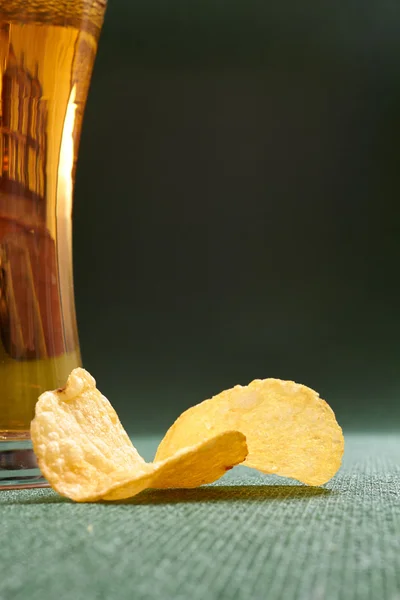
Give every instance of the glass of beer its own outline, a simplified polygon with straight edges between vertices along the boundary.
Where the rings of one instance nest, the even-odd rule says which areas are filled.
[[[35,487],[46,485],[40,474],[31,446],[29,430],[38,397],[43,391],[64,386],[70,371],[81,363],[74,302],[71,237],[73,193],[78,148],[84,109],[107,0],[0,0],[0,337],[0,488]]]

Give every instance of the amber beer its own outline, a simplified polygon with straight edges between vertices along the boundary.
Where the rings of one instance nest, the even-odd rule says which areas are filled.
[[[72,272],[71,223],[73,185],[83,113],[105,8],[105,0],[0,0],[0,241],[0,486],[33,474],[29,470],[33,459],[29,457],[29,428],[37,398],[44,391],[62,386],[71,370],[81,363],[75,315]]]

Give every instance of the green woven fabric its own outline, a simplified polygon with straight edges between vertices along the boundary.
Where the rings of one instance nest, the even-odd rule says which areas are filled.
[[[193,490],[149,491],[128,502],[116,504],[74,504],[48,490],[0,492],[0,600],[103,600],[184,600],[232,599],[243,600],[296,600],[377,599],[400,600],[400,436],[371,435],[347,435],[346,457],[342,471],[323,489],[311,489],[274,477],[267,477],[243,468],[236,468],[215,485]],[[139,440],[138,448],[150,459],[155,440]]]

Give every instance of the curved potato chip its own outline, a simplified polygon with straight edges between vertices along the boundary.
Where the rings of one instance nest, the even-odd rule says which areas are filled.
[[[247,454],[247,447],[244,435],[239,432],[229,431],[217,435],[212,438],[190,447],[183,448],[174,455],[163,461],[146,464],[153,469],[150,476],[140,476],[139,480],[130,475],[131,481],[117,482],[107,493],[102,495],[103,500],[114,500],[126,498],[133,496],[144,489],[151,488],[165,489],[170,488],[191,488],[214,482],[234,466],[243,462]]]
[[[195,443],[228,430],[241,431],[246,437],[249,452],[244,465],[257,469],[265,473],[290,477],[309,485],[323,485],[339,470],[344,449],[344,441],[342,432],[329,405],[313,390],[305,386],[292,382],[273,379],[257,380],[244,387],[239,385],[193,407],[184,412],[171,427],[162,441],[156,453],[156,460],[165,460],[190,442]]]
[[[35,417],[31,425],[31,435],[34,449],[41,471],[53,488],[61,494],[77,501],[113,500],[131,497],[149,487],[193,487],[214,481],[224,474],[226,470],[243,461],[248,452],[244,435],[235,431],[224,432],[190,444],[165,460],[157,463],[146,463],[132,444],[109,401],[97,390],[94,378],[86,370],[77,368],[70,375],[65,388],[42,394],[37,402]]]

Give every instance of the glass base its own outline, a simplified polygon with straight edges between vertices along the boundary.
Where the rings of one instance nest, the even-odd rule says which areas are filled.
[[[40,471],[32,447],[32,442],[28,439],[16,439],[4,441],[0,440],[0,490],[18,489],[44,487],[49,487],[49,485],[43,477]]]

